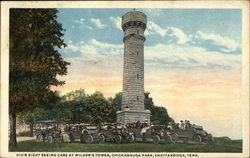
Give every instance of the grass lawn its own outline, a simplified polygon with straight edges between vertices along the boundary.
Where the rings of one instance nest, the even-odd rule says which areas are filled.
[[[215,139],[215,143],[212,145],[204,145],[186,144],[182,144],[178,143],[174,144],[157,144],[137,142],[132,143],[128,144],[114,144],[109,142],[100,144],[92,144],[70,143],[52,143],[52,144],[37,142],[33,140],[19,142],[17,147],[11,148],[10,147],[10,151],[23,151],[30,152],[34,151],[39,152],[48,152],[52,151],[59,152],[65,151],[63,152],[242,152],[242,140],[225,140]]]

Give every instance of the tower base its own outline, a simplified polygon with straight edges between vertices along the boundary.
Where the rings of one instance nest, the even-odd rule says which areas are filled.
[[[133,123],[139,121],[141,122],[147,120],[148,123],[150,123],[150,111],[148,110],[138,111],[140,110],[132,110],[126,109],[122,111],[117,111],[116,114],[116,122],[119,123],[124,124],[124,125],[128,123]]]

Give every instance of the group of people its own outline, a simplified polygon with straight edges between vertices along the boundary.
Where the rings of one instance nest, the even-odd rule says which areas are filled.
[[[176,123],[170,122],[170,128],[179,129],[185,130],[189,129],[193,126],[190,122],[189,120],[184,120],[186,121],[181,120],[180,123]]]
[[[141,123],[141,121],[133,122],[135,123],[130,123],[130,122],[126,124],[126,127],[129,128],[142,128],[146,127],[150,125],[148,121],[146,120],[142,121]]]

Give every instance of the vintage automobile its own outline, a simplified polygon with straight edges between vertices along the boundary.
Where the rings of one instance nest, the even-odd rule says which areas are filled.
[[[79,139],[81,143],[85,143],[88,144],[93,143],[97,143],[104,142],[104,138],[99,132],[99,128],[97,126],[93,126],[84,124],[67,124],[64,130],[67,135],[68,135],[70,142],[74,142],[78,139]]]
[[[142,141],[145,142],[147,142],[148,139],[152,139],[153,143],[156,144],[157,144],[161,141],[165,142],[166,144],[171,143],[171,137],[170,132],[167,131],[167,127],[164,125],[153,125],[151,126],[142,128],[141,133],[142,137]]]
[[[101,143],[105,141],[105,137],[100,133],[100,128],[96,126],[87,126],[83,129],[82,133],[83,143],[88,143],[86,144],[95,143]]]
[[[133,133],[128,131],[128,129],[124,126],[111,125],[108,125],[100,127],[100,131],[99,132],[106,142],[107,141],[114,142],[118,144],[125,143],[129,143],[134,141],[134,135]]]
[[[214,141],[213,138],[212,134],[208,134],[204,129],[203,131],[203,127],[198,125],[193,125],[189,127],[191,128],[181,129],[175,126],[169,126],[168,130],[166,130],[170,133],[171,137],[171,141],[174,143],[178,141],[183,141],[181,142],[188,143],[190,141],[191,141],[196,144],[213,144]]]
[[[46,121],[39,121],[35,122],[35,129],[36,141],[42,142],[46,142],[50,143],[55,142],[63,142],[63,140],[62,131],[60,127],[59,127],[57,122],[53,120],[50,120]]]
[[[84,125],[80,124],[67,124],[65,128],[64,129],[64,133],[66,133],[70,142],[72,143],[76,141],[76,139],[80,139],[80,142],[82,142],[82,131],[84,127]]]

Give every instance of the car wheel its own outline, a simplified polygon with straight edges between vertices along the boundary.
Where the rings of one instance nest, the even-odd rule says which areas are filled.
[[[201,136],[199,135],[195,135],[193,138],[194,143],[196,144],[200,144],[202,140]]]
[[[104,135],[100,135],[99,138],[99,143],[101,143],[105,142],[105,136]]]
[[[160,141],[160,137],[157,135],[156,134],[153,138],[153,142],[154,144],[158,144]]]
[[[122,142],[122,137],[120,135],[116,135],[115,137],[115,141],[117,144],[121,144]]]
[[[90,144],[93,142],[93,137],[91,135],[87,135],[85,138],[85,143]]]
[[[36,137],[36,141],[41,142],[43,141],[43,139],[41,134],[40,134]]]
[[[171,135],[166,135],[164,139],[166,144],[168,144],[172,142],[172,138]]]
[[[133,142],[135,139],[134,135],[130,135],[129,139],[129,143]]]
[[[48,143],[50,143],[50,145],[53,141],[53,137],[52,136],[48,136],[47,140],[48,138]]]
[[[171,136],[173,144],[174,143],[176,143],[178,139],[178,135],[175,133],[174,132]]]

